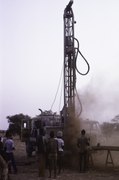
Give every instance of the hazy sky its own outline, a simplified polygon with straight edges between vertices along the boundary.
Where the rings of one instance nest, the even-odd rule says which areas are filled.
[[[8,127],[6,116],[22,113],[26,115],[35,116],[39,114],[38,108],[45,110],[50,110],[51,107],[54,100],[58,85],[63,64],[63,17],[64,9],[69,1],[67,0],[0,0],[0,129],[5,129]],[[119,34],[119,0],[74,0],[73,8],[74,16],[76,21],[75,30],[75,37],[79,40],[80,46],[80,50],[87,59],[91,67],[90,73],[86,76],[81,76],[77,74],[77,89],[82,98],[84,107],[83,116],[94,119],[98,115],[100,121],[110,118],[119,113]],[[59,112],[63,105],[63,99],[61,105],[60,103],[61,90],[59,96],[53,107],[53,111]],[[83,71],[81,58],[79,58],[78,68]]]

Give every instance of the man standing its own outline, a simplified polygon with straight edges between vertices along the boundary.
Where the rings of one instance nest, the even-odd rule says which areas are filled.
[[[50,132],[50,136],[47,146],[48,155],[49,165],[49,178],[51,178],[52,170],[54,170],[54,178],[56,178],[57,164],[57,160],[58,148],[58,144],[57,140],[54,135],[54,131],[52,131]]]
[[[17,169],[15,160],[13,151],[15,150],[14,142],[11,135],[10,131],[7,131],[6,134],[6,138],[7,138],[4,145],[4,148],[6,152],[7,157],[9,162],[8,165],[9,173],[11,173],[11,165],[12,165],[14,173],[16,174],[17,173]]]
[[[40,174],[38,174],[41,179],[45,179],[45,173],[46,159],[46,143],[45,136],[45,132],[43,128],[41,128],[39,133],[40,133],[38,137],[37,138],[37,151],[39,163],[38,173]]]
[[[88,167],[88,153],[89,141],[85,134],[86,134],[85,130],[83,129],[81,132],[81,136],[79,137],[77,141],[77,145],[79,149],[79,160],[80,172],[85,172],[87,167]]]
[[[7,163],[4,159],[0,153],[0,180],[8,180],[8,167]]]

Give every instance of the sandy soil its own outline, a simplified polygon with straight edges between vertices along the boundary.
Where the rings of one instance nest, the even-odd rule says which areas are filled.
[[[19,138],[17,137],[13,140],[15,140],[15,147],[16,145],[15,156],[16,160],[18,169],[18,174],[10,174],[10,180],[40,180],[40,178],[38,176],[38,163],[37,158],[34,154],[34,156],[30,158],[27,158],[25,150],[25,146],[24,142],[20,142]],[[92,169],[92,167],[88,172],[84,173],[79,173],[78,170],[64,169],[64,173],[63,171],[60,176],[57,177],[58,180],[108,180],[119,180],[119,168],[118,166],[105,168],[102,164],[101,166],[97,166]],[[48,172],[46,169],[46,180],[48,179]]]

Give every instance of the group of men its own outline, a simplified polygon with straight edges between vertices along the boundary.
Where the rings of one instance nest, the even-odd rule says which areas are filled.
[[[60,130],[57,134],[57,137],[55,137],[54,131],[51,131],[50,134],[48,141],[45,139],[45,136],[44,131],[41,130],[41,133],[37,140],[38,151],[39,163],[39,177],[44,177],[45,175],[45,170],[46,164],[47,164],[49,171],[49,178],[51,178],[52,174],[53,170],[54,171],[53,175],[55,179],[57,175],[57,165],[58,167],[58,175],[60,172],[64,165],[63,162],[64,164],[64,141],[62,137],[62,133]],[[83,129],[82,131],[81,129],[81,134],[79,138],[77,140],[77,146],[79,149],[79,167],[80,172],[84,172],[88,170],[89,158],[89,145],[90,147],[89,139],[86,135],[86,131]]]
[[[45,178],[45,170],[46,166],[48,167],[49,171],[49,178],[53,177],[51,176],[53,175],[55,179],[57,175],[57,170],[58,170],[58,174],[60,174],[61,170],[63,167],[64,148],[64,141],[62,137],[62,133],[60,130],[57,134],[57,137],[55,137],[55,135],[54,131],[52,131],[50,132],[50,136],[47,140],[45,137],[45,134],[43,130],[43,128],[40,132],[40,134],[37,139],[37,150],[39,162],[39,177]],[[58,166],[58,169],[57,168]]]
[[[42,129],[41,129],[36,141],[37,147],[37,153],[39,166],[38,170],[38,174],[41,180],[45,178],[45,173],[46,165],[49,171],[49,178],[52,178],[52,175],[55,179],[58,173],[59,174],[60,174],[62,169],[63,169],[64,159],[64,143],[62,131],[58,131],[56,137],[54,131],[51,131],[47,140],[45,137],[45,131]],[[8,174],[12,172],[13,170],[13,173],[17,173],[17,169],[13,152],[15,148],[14,146],[14,142],[12,138],[11,134],[8,130],[6,133],[6,138],[3,143],[0,139],[0,168],[2,169],[1,178],[3,180],[7,180],[8,176]],[[87,170],[88,166],[88,161],[89,155],[88,157],[89,140],[86,136],[86,133],[84,129],[83,129],[80,136],[77,140],[77,146],[79,149],[79,162],[80,172],[84,172]],[[11,168],[12,166],[12,170]]]

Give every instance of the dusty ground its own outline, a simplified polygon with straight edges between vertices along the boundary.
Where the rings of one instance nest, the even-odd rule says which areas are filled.
[[[40,178],[38,178],[38,163],[37,159],[35,155],[33,157],[29,158],[26,157],[25,149],[25,145],[24,143],[19,141],[18,137],[16,138],[15,139],[15,146],[16,144],[15,156],[17,164],[18,170],[18,174],[10,174],[10,180],[40,180]],[[92,168],[86,173],[79,173],[78,170],[65,169],[64,172],[62,172],[60,176],[57,177],[57,180],[108,180],[119,180],[119,166],[105,168],[103,163],[100,167],[98,166],[97,166],[92,169]],[[46,169],[46,180],[48,179],[48,173]],[[119,160],[119,157],[118,158]]]

